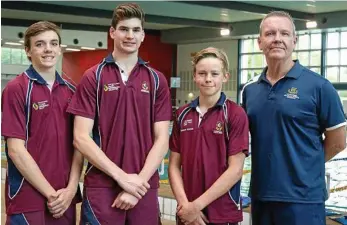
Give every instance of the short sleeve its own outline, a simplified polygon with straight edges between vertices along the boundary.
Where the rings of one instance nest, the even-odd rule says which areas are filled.
[[[169,145],[170,151],[171,151],[175,152],[180,153],[180,130],[178,124],[178,119],[176,114],[173,123],[173,127],[172,132],[170,138]]]
[[[2,123],[1,127],[2,131],[2,135],[6,138],[17,138],[25,140],[26,138],[26,129],[25,106],[25,102],[24,91],[20,84],[12,81],[4,89],[2,95],[1,107],[2,109]]]
[[[75,115],[93,119],[95,118],[96,108],[96,91],[97,87],[96,80],[94,72],[90,69],[85,72],[80,83],[77,87],[76,91],[67,110],[67,112],[68,112]]]
[[[172,117],[172,112],[171,97],[168,85],[165,77],[161,74],[159,74],[159,86],[158,90],[156,94],[156,98],[154,108],[155,112],[154,116],[154,120],[155,122],[164,121],[170,121]]]
[[[247,116],[243,108],[239,106],[235,105],[231,110],[227,110],[229,111],[228,124],[230,125],[229,130],[229,134],[228,132],[229,137],[228,154],[229,156],[234,155],[240,152],[244,152],[247,156],[248,154],[249,142],[249,125]]]
[[[343,108],[341,101],[337,92],[333,86],[329,81],[326,81],[322,86],[320,92],[319,97],[320,95],[320,100],[318,103],[318,110],[321,129],[324,131],[327,130],[333,130],[340,127],[345,125],[346,124],[346,120],[344,115]]]

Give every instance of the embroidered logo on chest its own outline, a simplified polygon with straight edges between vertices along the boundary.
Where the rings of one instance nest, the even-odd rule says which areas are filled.
[[[48,100],[43,100],[45,101],[35,102],[33,103],[32,106],[34,110],[41,110],[49,106]]]
[[[120,83],[111,83],[109,84],[105,84],[104,86],[104,90],[105,92],[114,91],[118,91],[120,87]]]
[[[293,87],[289,89],[288,88],[287,94],[286,92],[284,96],[289,99],[299,99],[298,92],[297,88]]]
[[[192,119],[186,119],[188,120],[184,120],[182,124],[182,127],[181,132],[195,130],[193,129],[195,128],[189,127],[190,124],[192,124]],[[187,127],[188,126],[188,129]]]
[[[149,86],[147,82],[145,81],[143,81],[141,87],[141,92],[148,93],[149,93]]]
[[[219,134],[223,134],[223,123],[219,121],[216,123],[215,131],[214,129],[213,133]]]

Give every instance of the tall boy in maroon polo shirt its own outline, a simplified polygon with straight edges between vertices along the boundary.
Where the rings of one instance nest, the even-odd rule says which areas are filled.
[[[86,71],[77,89],[68,111],[76,115],[74,127],[74,141],[76,148],[89,160],[85,178],[83,200],[81,216],[81,224],[146,225],[157,225],[159,212],[158,203],[158,195],[159,177],[157,169],[168,150],[169,129],[168,128],[171,117],[171,103],[169,89],[164,75],[148,66],[149,65],[138,57],[138,50],[144,38],[144,14],[137,4],[124,4],[117,7],[114,12],[110,32],[111,37],[114,41],[114,51],[99,64],[94,66]],[[93,134],[91,139],[89,133]]]
[[[247,117],[243,109],[235,103],[227,99],[222,90],[222,83],[226,82],[229,76],[228,71],[228,60],[226,54],[221,50],[213,48],[208,48],[200,51],[193,59],[194,73],[194,80],[200,91],[198,98],[177,110],[177,118],[174,122],[173,131],[170,140],[169,180],[174,194],[178,202],[177,215],[177,224],[216,224],[220,225],[235,224],[242,221],[242,212],[240,198],[240,182],[243,172],[244,157],[248,154],[248,122]]]
[[[49,22],[43,21],[31,25],[26,31],[24,37],[24,44],[27,55],[32,64],[27,70],[8,83],[2,94],[2,134],[6,141],[6,152],[8,163],[8,173],[6,177],[6,189],[5,193],[7,218],[6,225],[23,225],[27,224],[44,225],[72,225],[76,224],[75,205],[78,200],[76,194],[82,166],[83,158],[81,154],[73,149],[73,118],[65,111],[74,92],[74,87],[62,78],[56,71],[56,64],[61,53],[59,27]]]

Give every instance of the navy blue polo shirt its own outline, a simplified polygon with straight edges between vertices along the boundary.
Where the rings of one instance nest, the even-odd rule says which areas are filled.
[[[272,86],[266,78],[266,67],[258,79],[246,85],[243,91],[242,102],[249,119],[251,138],[252,160],[251,193],[252,198],[264,201],[277,201],[301,203],[321,203],[325,201],[327,196],[325,181],[325,161],[322,135],[324,131],[336,129],[346,124],[342,104],[336,91],[330,82],[302,65],[296,60],[294,65],[285,77]]]

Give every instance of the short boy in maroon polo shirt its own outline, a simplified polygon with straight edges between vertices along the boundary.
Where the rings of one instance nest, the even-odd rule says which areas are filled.
[[[110,32],[111,37],[114,41],[114,48],[113,53],[109,55],[99,64],[87,70],[84,75],[68,110],[72,114],[76,115],[74,127],[74,140],[76,148],[87,158],[90,163],[87,168],[85,179],[81,219],[81,224],[148,225],[157,225],[159,212],[158,203],[158,196],[159,176],[157,170],[168,149],[169,129],[169,122],[171,118],[171,103],[168,85],[163,74],[149,67],[147,63],[138,57],[138,50],[144,38],[144,14],[137,4],[124,4],[117,7],[114,12]],[[89,133],[93,134],[91,139]]]
[[[214,48],[206,48],[197,53],[193,60],[194,72],[194,80],[200,91],[199,97],[190,103],[177,110],[170,142],[169,178],[172,190],[178,202],[177,215],[177,224],[235,224],[242,221],[242,212],[240,198],[240,182],[243,172],[244,157],[248,154],[248,122],[247,117],[243,109],[235,103],[227,99],[222,90],[222,83],[226,82],[228,77],[228,60],[226,54],[221,50]]]
[[[65,225],[76,224],[75,205],[78,200],[77,190],[82,166],[83,158],[81,154],[73,149],[73,118],[65,111],[74,92],[74,86],[63,79],[56,71],[56,64],[61,53],[59,27],[50,22],[42,21],[32,25],[25,31],[24,42],[27,55],[32,64],[27,70],[8,83],[2,94],[2,134],[5,138],[6,144],[6,152],[8,163],[8,173],[6,177],[6,207],[7,219],[6,224]]]

